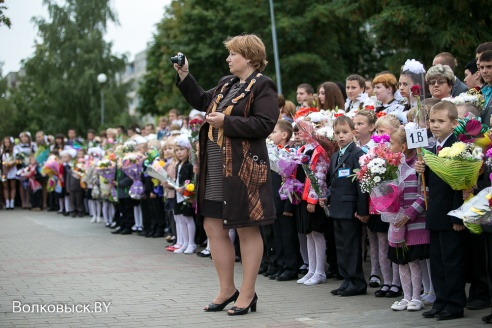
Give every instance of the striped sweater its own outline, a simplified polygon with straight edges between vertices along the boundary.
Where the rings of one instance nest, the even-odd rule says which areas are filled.
[[[404,181],[405,186],[401,197],[400,198],[400,205],[403,209],[405,214],[410,220],[406,225],[405,242],[407,246],[426,244],[430,244],[430,236],[429,231],[425,229],[426,216],[425,215],[425,202],[422,196],[418,192],[418,177],[414,170],[414,165],[417,158],[414,157],[407,160],[407,164],[413,169],[411,174]],[[389,242],[390,246],[396,247],[396,244]]]

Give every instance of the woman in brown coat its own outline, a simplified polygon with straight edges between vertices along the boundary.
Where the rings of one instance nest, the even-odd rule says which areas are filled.
[[[200,177],[198,187],[197,201],[199,218],[204,220],[204,226],[209,239],[212,256],[219,277],[220,291],[212,303],[205,307],[205,311],[221,311],[230,303],[235,301],[235,305],[227,313],[231,315],[247,313],[249,309],[255,312],[257,299],[255,291],[255,283],[263,252],[263,245],[259,230],[260,225],[270,224],[274,221],[275,213],[269,163],[265,140],[273,130],[279,115],[276,87],[273,81],[261,74],[267,63],[264,45],[260,38],[254,35],[240,35],[226,40],[224,44],[230,53],[226,60],[232,75],[221,78],[217,86],[209,91],[204,91],[188,71],[188,62],[181,66],[174,64],[179,76],[178,87],[188,103],[198,110],[207,112],[206,120],[200,131]],[[240,239],[243,273],[243,280],[240,294],[236,289],[234,281],[234,248],[227,234],[230,228],[236,228]]]

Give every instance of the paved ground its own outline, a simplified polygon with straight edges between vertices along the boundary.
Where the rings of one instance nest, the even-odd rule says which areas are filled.
[[[483,327],[480,318],[491,310],[467,311],[464,319],[445,322],[422,318],[420,313],[394,312],[389,309],[394,299],[378,299],[371,295],[347,298],[334,297],[328,292],[338,286],[335,281],[316,286],[298,285],[294,282],[275,282],[259,276],[257,290],[259,297],[258,312],[239,317],[230,317],[224,313],[204,313],[201,308],[214,297],[217,283],[212,261],[192,255],[174,254],[164,251],[165,240],[130,236],[111,235],[101,224],[90,224],[88,218],[71,219],[47,212],[32,213],[27,211],[17,210],[10,212],[0,210],[0,327],[236,327],[451,327],[456,326]],[[96,302],[111,302],[107,312],[77,313],[47,313],[59,304],[70,306],[80,305],[76,309],[82,311],[84,303],[93,312]],[[35,309],[34,304],[44,305],[44,313],[22,313],[15,304],[23,306],[24,310]],[[236,276],[240,282],[241,266],[236,265]]]

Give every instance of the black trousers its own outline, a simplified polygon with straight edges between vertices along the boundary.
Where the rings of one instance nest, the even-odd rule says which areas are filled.
[[[120,219],[118,223],[120,227],[125,228],[127,228],[131,229],[135,223],[134,214],[134,210],[135,202],[130,198],[120,198],[119,200],[118,198],[119,205]]]
[[[70,191],[70,192],[69,196],[71,209],[73,213],[77,213],[81,214],[85,213],[84,200],[83,202],[84,195],[84,191],[82,190],[78,190],[74,191]]]
[[[151,229],[153,229],[160,232],[163,232],[164,228],[165,221],[164,204],[162,200],[162,198],[150,198],[148,199],[148,203],[150,218],[150,223]]]
[[[282,214],[277,213],[277,218],[272,225],[276,255],[276,260],[277,264],[284,274],[285,273],[291,275],[297,274],[298,268],[299,248],[299,244],[296,227],[296,222],[294,216],[285,216]]]
[[[142,214],[142,218],[143,230],[145,231],[149,231],[152,229],[151,226],[151,218],[150,207],[149,202],[150,200],[147,195],[147,198],[142,198],[140,201],[141,208]]]
[[[332,273],[339,274],[337,259],[337,255],[335,238],[334,223],[334,218],[328,217],[327,225],[325,233],[326,247],[326,252],[327,262],[329,267],[328,271]]]
[[[353,290],[357,292],[365,292],[367,289],[367,283],[365,279],[362,264],[362,248],[361,244],[362,234],[362,223],[358,220],[354,218],[348,219],[334,219],[334,233],[336,246],[337,260],[339,272],[344,279],[340,287],[342,289]]]
[[[446,310],[451,313],[457,313],[462,312],[466,304],[465,285],[465,258],[464,243],[465,231],[457,232],[453,230],[442,231],[430,230],[430,257],[431,277],[436,296],[436,300],[433,305],[433,309],[440,311]]]
[[[41,189],[35,192],[34,192],[30,189],[29,188],[30,200],[31,208],[42,208],[43,202],[42,195],[42,191]]]
[[[467,282],[470,282],[469,297],[468,301],[479,300],[489,301],[490,298],[487,271],[487,262],[483,259],[486,259],[486,233],[479,234],[474,234],[465,229],[465,249],[465,262],[466,278]]]
[[[260,226],[260,231],[262,238],[264,246],[264,251],[262,261],[262,265],[267,265],[270,270],[275,270],[279,268],[279,264],[277,262],[277,255],[275,247],[275,241],[273,231],[273,224],[268,225]]]
[[[486,260],[487,274],[489,286],[489,290],[490,300],[492,303],[492,232],[485,232],[483,233],[484,237],[486,246]]]

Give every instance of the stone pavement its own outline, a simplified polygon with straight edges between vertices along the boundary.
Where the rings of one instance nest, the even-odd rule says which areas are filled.
[[[479,311],[466,311],[464,319],[442,322],[431,319],[423,319],[420,313],[395,312],[388,309],[395,299],[379,299],[370,294],[363,296],[344,298],[333,296],[328,291],[337,287],[337,280],[316,286],[297,285],[294,281],[286,282],[271,281],[262,276],[258,277],[257,291],[259,296],[258,312],[238,317],[230,317],[225,313],[206,313],[201,309],[212,300],[217,290],[217,281],[212,261],[192,255],[174,254],[164,251],[165,240],[130,236],[111,235],[109,230],[101,224],[90,224],[88,218],[67,218],[51,213],[16,210],[12,211],[0,211],[0,327],[224,327],[459,327],[483,327],[480,317],[490,313],[490,309]],[[55,310],[59,304],[60,309],[66,306],[71,312],[48,313]],[[241,265],[236,265],[236,280],[240,283]],[[94,302],[111,302],[106,313],[104,306]],[[74,309],[81,312],[85,304],[89,313],[73,313]],[[37,313],[23,313],[19,309],[39,311]]]

